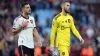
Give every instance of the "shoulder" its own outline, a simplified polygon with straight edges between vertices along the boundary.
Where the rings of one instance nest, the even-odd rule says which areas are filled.
[[[17,17],[16,17],[14,21],[17,21],[22,20],[22,16],[21,15]]]
[[[34,17],[29,15],[30,20],[31,19],[34,19]]]
[[[60,13],[58,14],[54,17],[54,20],[56,20],[62,15]]]
[[[29,19],[34,22],[35,22],[35,20],[33,16],[29,16]]]
[[[35,20],[34,17],[29,15],[29,19],[33,20],[34,21]]]
[[[70,17],[72,17],[72,15],[70,14],[67,15]]]
[[[73,20],[73,16],[70,14],[68,14],[68,17]]]

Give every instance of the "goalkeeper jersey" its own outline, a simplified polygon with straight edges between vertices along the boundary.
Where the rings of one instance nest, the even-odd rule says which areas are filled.
[[[56,47],[60,46],[58,45],[63,45],[70,46],[70,35],[71,29],[72,31],[76,37],[79,37],[77,38],[81,37],[79,33],[76,29],[74,24],[73,17],[69,14],[68,13],[65,15],[62,14],[62,11],[61,13],[55,16],[52,23],[52,28],[50,38],[50,45],[54,45],[54,41],[55,37],[57,37],[56,40]]]

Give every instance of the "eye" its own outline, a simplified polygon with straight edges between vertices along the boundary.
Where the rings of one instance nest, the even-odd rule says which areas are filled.
[[[29,8],[28,6],[27,8]]]
[[[69,6],[71,5],[66,5]]]

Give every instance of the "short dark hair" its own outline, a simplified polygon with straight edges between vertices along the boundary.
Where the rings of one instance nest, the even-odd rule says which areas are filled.
[[[66,2],[70,3],[70,1],[63,1],[62,0],[61,5],[66,3]]]
[[[23,6],[30,4],[27,2],[22,2],[21,4],[21,8],[25,7]]]

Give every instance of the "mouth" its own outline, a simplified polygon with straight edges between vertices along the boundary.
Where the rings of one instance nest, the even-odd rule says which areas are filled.
[[[29,13],[31,12],[30,10]]]
[[[67,10],[70,11],[70,9]]]
[[[67,10],[70,11],[70,9]]]

